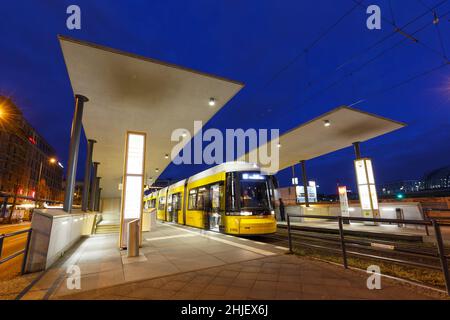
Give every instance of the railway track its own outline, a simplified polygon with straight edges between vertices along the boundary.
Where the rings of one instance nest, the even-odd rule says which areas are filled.
[[[384,240],[371,238],[345,235],[345,242],[348,256],[357,256],[369,259],[378,259],[399,264],[407,264],[418,267],[436,269],[440,269],[440,265],[439,258],[436,246],[430,243],[415,242],[413,243],[404,241]],[[294,249],[308,248],[327,253],[333,252],[338,255],[341,255],[341,240],[339,235],[326,233],[306,231],[291,230],[291,235],[292,245]],[[269,243],[276,245],[288,247],[288,241],[287,230],[279,228],[276,234],[254,237],[259,241]]]

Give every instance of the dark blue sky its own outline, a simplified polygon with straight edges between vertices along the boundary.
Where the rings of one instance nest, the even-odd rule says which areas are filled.
[[[74,105],[72,90],[56,35],[61,34],[237,80],[246,83],[245,88],[210,121],[206,127],[229,128],[279,128],[283,132],[340,105],[358,103],[354,107],[408,123],[406,128],[362,144],[362,154],[373,158],[378,183],[402,179],[418,178],[432,169],[450,164],[450,69],[448,65],[426,75],[414,77],[444,64],[443,53],[450,55],[450,1],[431,0],[392,1],[392,11],[388,1],[363,1],[363,6],[355,6],[354,0],[280,1],[246,0],[146,1],[130,0],[126,1],[100,0],[72,1],[50,0],[6,1],[1,2],[0,37],[0,94],[11,96],[21,108],[27,118],[55,148],[59,157],[66,163],[71,119]],[[316,179],[324,192],[334,192],[337,182],[351,185],[354,181],[352,148],[348,148],[313,160],[307,164],[310,177]],[[383,20],[381,30],[369,31],[365,25],[365,9],[370,3],[381,6]],[[77,3],[82,9],[82,29],[71,31],[66,28],[66,7]],[[164,178],[182,178],[204,168],[171,165],[163,174]],[[440,20],[439,26],[443,47],[432,22],[433,16],[428,9],[438,4],[437,15],[447,15]],[[416,43],[393,31],[392,20],[397,26],[409,25],[404,29],[418,39]],[[290,173],[290,168],[278,174],[283,185],[289,184]],[[401,86],[396,86],[408,79],[413,79]]]

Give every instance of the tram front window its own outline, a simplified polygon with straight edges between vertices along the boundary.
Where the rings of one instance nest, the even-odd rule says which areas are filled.
[[[270,209],[269,188],[266,176],[256,173],[243,173],[240,180],[240,204],[241,210],[250,209],[267,210],[268,214]]]

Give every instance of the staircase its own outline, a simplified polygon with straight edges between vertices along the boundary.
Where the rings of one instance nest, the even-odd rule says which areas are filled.
[[[118,223],[117,224],[109,222],[110,223],[103,223],[106,221],[101,221],[97,226],[95,232],[97,234],[102,234],[119,233],[120,229],[120,227]]]
[[[97,225],[95,231],[96,234],[104,234],[119,233],[120,231],[120,222],[119,213],[117,212],[106,212],[102,213],[102,219]]]

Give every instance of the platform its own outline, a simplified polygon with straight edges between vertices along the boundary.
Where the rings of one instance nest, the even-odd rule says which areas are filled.
[[[367,290],[366,285],[366,274],[344,269],[342,267],[285,254],[288,248],[279,247],[245,238],[235,237],[197,229],[179,226],[169,223],[158,223],[156,231],[143,233],[142,256],[127,259],[125,251],[119,251],[117,247],[117,234],[92,236],[81,241],[57,263],[48,270],[18,297],[22,299],[346,299],[350,298],[359,299],[426,299],[432,296],[389,280],[383,281],[384,285],[383,290]],[[81,289],[67,289],[67,269],[72,265],[79,265],[81,272]]]

